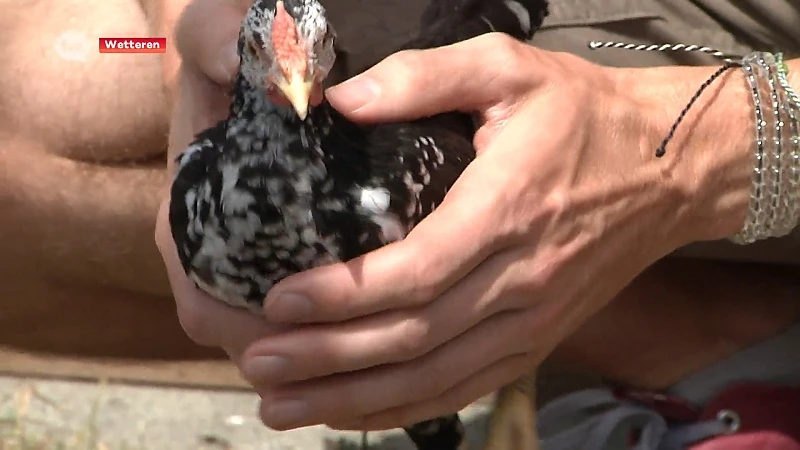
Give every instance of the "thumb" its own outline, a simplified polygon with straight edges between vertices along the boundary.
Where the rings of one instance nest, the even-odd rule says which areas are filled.
[[[532,64],[525,64],[526,60],[535,57],[530,46],[501,33],[491,33],[451,45],[425,50],[406,50],[391,55],[363,73],[327,90],[326,95],[332,106],[353,120],[364,122],[375,122],[411,120],[449,111],[481,111],[507,99],[513,99],[520,90],[521,84],[530,85],[534,75],[522,72]]]
[[[240,26],[251,0],[193,0],[183,11],[176,27],[175,40],[184,65],[190,65],[217,84],[229,86],[239,67],[239,58],[237,50],[237,42]]]

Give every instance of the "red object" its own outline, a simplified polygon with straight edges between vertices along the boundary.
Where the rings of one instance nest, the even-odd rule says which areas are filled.
[[[306,57],[306,50],[300,42],[295,21],[292,17],[285,9],[283,3],[280,1],[276,3],[276,14],[272,25],[271,36],[274,54],[276,61],[280,66],[284,76],[290,81],[292,74],[296,74],[302,77],[306,75],[307,66]]]
[[[617,398],[646,405],[656,411],[669,421],[694,422],[719,419],[720,415],[733,427],[731,434],[710,439],[692,446],[690,450],[800,450],[800,387],[777,386],[754,383],[742,383],[730,387],[720,393],[702,410],[698,410],[683,399],[655,392],[620,389],[614,391]],[[636,438],[635,433],[630,441],[635,444]]]
[[[731,387],[722,392],[706,406],[699,420],[715,419],[721,411],[729,411],[734,413],[738,419],[738,430],[733,434],[713,439],[691,447],[692,450],[800,450],[800,387],[775,386],[751,383],[743,383]]]

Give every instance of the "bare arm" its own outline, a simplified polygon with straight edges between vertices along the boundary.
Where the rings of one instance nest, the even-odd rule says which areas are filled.
[[[163,267],[152,238],[157,209],[167,180],[165,163],[168,115],[159,55],[98,55],[97,37],[115,35],[127,36],[171,35],[171,31],[151,32],[160,26],[153,13],[145,13],[137,0],[110,0],[103,2],[67,0],[55,4],[36,2],[12,2],[5,5],[0,20],[0,55],[4,62],[0,75],[0,309],[0,344],[81,354],[126,356],[131,357],[191,357],[209,353],[187,340],[175,318],[175,308]],[[60,58],[56,50],[59,37],[69,32],[89,39],[89,51],[83,61]],[[93,330],[88,340],[86,330]]]
[[[652,389],[665,388],[696,371],[760,341],[770,338],[800,320],[800,302],[796,301],[800,293],[800,268],[697,260],[664,259],[647,270],[618,295],[616,299],[561,344],[551,359],[554,363],[598,374],[622,384]]]
[[[18,239],[3,239],[4,253],[47,268],[49,275],[98,282],[149,292],[169,293],[151,235],[164,174],[163,162],[168,124],[157,55],[100,55],[96,50],[97,37],[106,35],[147,35],[147,23],[135,0],[119,0],[97,4],[72,0],[59,3],[58,7],[26,2],[9,4],[0,28],[0,39],[8,43],[0,51],[8,69],[0,77],[0,153],[0,163],[8,176],[3,178],[4,213],[0,219],[0,234]],[[83,60],[67,60],[58,54],[59,39],[67,33],[88,39],[90,47]],[[109,24],[107,17],[111,16],[126,18]]]

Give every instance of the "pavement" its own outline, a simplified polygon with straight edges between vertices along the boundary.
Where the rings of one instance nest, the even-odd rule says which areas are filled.
[[[27,435],[38,437],[49,436],[52,440],[45,450],[60,448],[54,442],[73,442],[74,448],[120,450],[334,450],[360,447],[361,433],[341,433],[319,426],[284,432],[273,431],[263,426],[256,416],[258,396],[243,390],[216,390],[170,387],[0,376],[0,437],[11,435],[21,422]],[[474,448],[482,441],[490,406],[489,402],[483,401],[466,408],[462,413]],[[385,432],[368,434],[369,449],[412,450],[411,443],[399,429]],[[4,446],[0,438],[0,450],[15,448]],[[76,443],[81,435],[85,444]],[[93,441],[93,445],[86,445],[85,441]]]
[[[244,383],[230,382],[231,375],[210,363],[189,363],[164,366],[154,365],[147,370],[137,370],[133,364],[107,363],[112,381],[94,381],[87,376],[101,366],[92,366],[91,370],[76,370],[61,359],[52,358],[40,365],[43,369],[49,367],[58,375],[51,377],[10,374],[0,370],[0,450],[124,450],[352,450],[361,448],[361,433],[342,433],[319,426],[284,432],[268,429],[257,419],[258,396],[244,387]],[[586,374],[566,372],[546,365],[539,368],[537,379],[537,399],[540,405],[573,390],[600,385],[600,379]],[[493,396],[486,396],[461,411],[471,449],[481,449],[493,403]],[[415,450],[400,429],[368,434],[368,448],[372,450]],[[4,439],[20,428],[23,424],[26,434],[35,437],[49,436],[53,441],[74,442],[64,447],[53,444],[40,447],[16,447],[4,445]],[[183,376],[196,371],[216,372],[216,386],[200,385],[211,380]],[[81,379],[67,378],[68,369]],[[75,444],[76,438],[82,438],[83,444]],[[129,376],[119,377],[121,372],[127,372]],[[182,380],[195,385],[180,384]]]

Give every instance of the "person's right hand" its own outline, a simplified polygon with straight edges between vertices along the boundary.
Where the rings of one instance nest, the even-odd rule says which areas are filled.
[[[252,0],[192,0],[178,19],[174,38],[181,60],[177,80],[171,93],[172,111],[169,144],[168,181],[173,177],[175,157],[186,149],[197,133],[213,125],[226,116],[230,99],[228,94],[239,65],[236,44],[241,21]],[[270,333],[264,320],[243,310],[235,309],[197,290],[182,270],[171,234],[168,217],[169,198],[165,191],[156,224],[155,238],[165,264],[176,303],[180,323],[187,335],[199,345],[223,348],[237,364],[239,356],[251,342]]]
[[[253,0],[191,0],[181,13],[175,26],[174,41],[179,59],[177,82],[169,86],[172,109],[169,149],[170,174],[175,173],[172,164],[176,156],[185,149],[197,133],[211,126],[226,115],[229,103],[229,93],[240,62],[236,46],[239,28],[243,17]]]
[[[226,117],[230,102],[230,94],[239,66],[237,43],[242,19],[254,0],[189,0],[168,0],[162,13],[168,22],[176,22],[173,40],[176,52],[168,53],[164,61],[164,76],[171,104],[171,114],[168,155],[168,180],[171,181],[175,171],[174,162],[176,157],[185,150],[197,134]],[[223,348],[237,364],[239,356],[248,344],[269,333],[264,320],[249,313],[229,307],[222,302],[205,295],[194,287],[181,268],[169,227],[168,214],[169,198],[166,190],[156,222],[155,239],[164,261],[177,306],[180,323],[187,335],[198,344]],[[270,99],[275,103],[289,104],[284,98],[270,92]],[[312,102],[321,102],[323,94],[321,90],[312,94]],[[179,66],[174,77],[175,65]]]

